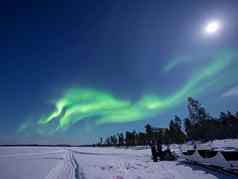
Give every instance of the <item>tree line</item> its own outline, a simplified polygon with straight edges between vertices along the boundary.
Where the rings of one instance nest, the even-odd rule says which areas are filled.
[[[229,111],[225,112],[221,112],[219,117],[212,117],[200,103],[196,100],[189,96],[187,100],[188,117],[182,120],[179,116],[175,116],[173,120],[170,121],[168,128],[156,128],[147,123],[145,126],[145,132],[127,131],[124,133],[120,132],[106,138],[105,139],[101,138],[97,145],[102,146],[126,146],[143,145],[147,145],[153,140],[160,140],[164,144],[174,144],[172,143],[181,144],[193,140],[207,141],[216,139],[237,138],[238,136],[238,111],[234,115]]]

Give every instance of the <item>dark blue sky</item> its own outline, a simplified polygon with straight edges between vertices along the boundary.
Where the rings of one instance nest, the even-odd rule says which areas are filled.
[[[25,136],[16,132],[20,125],[29,119],[37,121],[41,113],[46,113],[55,108],[48,102],[60,96],[65,89],[77,86],[102,90],[107,90],[117,97],[134,101],[146,94],[153,93],[164,95],[168,95],[175,92],[186,83],[193,71],[197,71],[200,66],[206,65],[205,61],[210,56],[217,53],[222,49],[229,48],[236,49],[238,45],[238,26],[237,22],[238,12],[238,1],[234,0],[214,1],[181,0],[175,1],[142,1],[138,0],[124,1],[73,1],[69,0],[35,1],[11,1],[1,2],[0,13],[0,57],[1,61],[0,68],[1,91],[0,96],[0,110],[1,114],[0,121],[0,143],[22,142],[26,141],[43,142],[49,143],[53,140],[60,142],[77,143],[79,137],[83,144],[89,139],[95,140],[102,135],[107,135],[122,130],[142,130],[146,120],[158,126],[166,126],[169,120],[176,114],[186,117],[185,101],[155,117],[134,123],[112,124],[97,127],[96,131],[90,131],[87,126],[91,123],[83,122],[84,129],[76,130],[82,124],[78,123],[69,131],[65,131],[59,140],[53,137],[40,137],[35,134]],[[210,88],[196,96],[212,114],[218,115],[220,111],[238,111],[237,96],[223,95],[238,84],[233,73],[225,73],[227,84],[220,84],[220,89]],[[212,39],[203,38],[200,32],[204,23],[211,18],[217,18],[223,21],[223,31],[219,36]],[[177,67],[168,74],[163,74],[163,68],[172,60],[181,56],[187,56],[191,59],[199,59],[199,63],[195,60],[189,60],[189,63]],[[81,138],[86,134],[91,135],[86,140]],[[236,70],[234,64],[230,72]]]

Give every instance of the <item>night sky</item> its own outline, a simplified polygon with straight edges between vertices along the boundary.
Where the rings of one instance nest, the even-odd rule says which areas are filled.
[[[83,144],[96,142],[101,136],[108,136],[114,133],[130,130],[143,130],[145,124],[149,123],[158,127],[166,127],[175,114],[184,119],[187,115],[186,101],[188,96],[198,99],[211,115],[218,116],[221,111],[238,112],[238,79],[237,75],[238,65],[238,0],[209,0],[199,1],[195,0],[161,1],[157,0],[105,1],[56,0],[24,1],[13,0],[1,2],[0,11],[0,82],[1,91],[0,96],[0,144],[28,143],[51,144],[63,143],[74,144]],[[204,26],[214,19],[220,22],[219,30],[213,34],[204,33]]]

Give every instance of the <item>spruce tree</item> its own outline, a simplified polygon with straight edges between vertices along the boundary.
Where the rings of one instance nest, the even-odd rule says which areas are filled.
[[[194,126],[197,123],[202,120],[206,120],[210,119],[209,115],[206,111],[204,107],[202,107],[200,103],[198,102],[200,101],[194,100],[192,97],[188,97],[188,106],[187,104],[189,114],[189,118]]]

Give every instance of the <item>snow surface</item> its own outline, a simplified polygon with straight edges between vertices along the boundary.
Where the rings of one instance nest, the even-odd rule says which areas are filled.
[[[151,162],[150,150],[143,147],[133,148],[128,149],[124,148],[117,148],[109,147],[111,148],[75,147],[0,147],[0,179],[233,179],[236,177],[222,175],[222,174],[207,170],[198,166],[188,165],[178,161],[162,161],[157,163]]]
[[[238,139],[226,139],[222,140],[217,140],[211,141],[204,143],[199,142],[201,141],[195,141],[197,149],[206,149],[223,150],[238,150]],[[194,149],[194,145],[190,142],[186,144],[181,145],[183,146],[179,146],[175,144],[174,143],[174,147],[172,149],[177,153],[179,153],[179,151],[193,150]],[[179,150],[180,149],[182,150]]]

